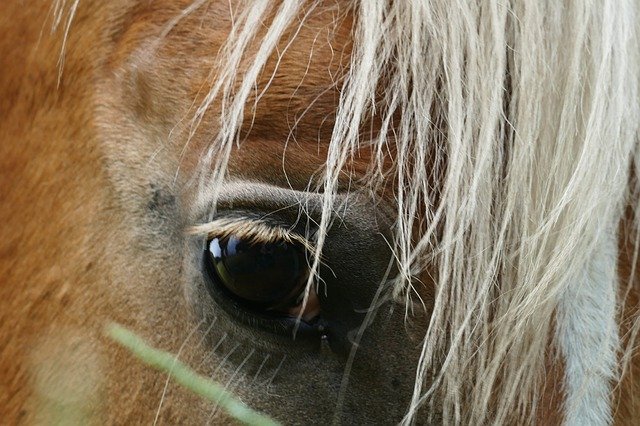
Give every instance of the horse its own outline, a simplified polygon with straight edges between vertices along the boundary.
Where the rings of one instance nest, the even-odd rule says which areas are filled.
[[[221,424],[232,421],[216,401],[205,401],[139,362],[104,334],[106,325],[119,322],[226,388],[247,405],[285,424],[633,424],[640,414],[637,341],[638,329],[638,183],[640,111],[639,4],[633,0],[578,2],[482,1],[478,2],[235,0],[53,0],[49,2],[8,0],[0,4],[1,219],[0,318],[2,388],[0,405],[3,421],[12,424],[40,422]]]

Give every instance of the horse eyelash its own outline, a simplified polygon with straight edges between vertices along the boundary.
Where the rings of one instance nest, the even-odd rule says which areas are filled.
[[[272,243],[282,241],[301,244],[312,256],[316,254],[315,244],[309,239],[287,228],[270,224],[258,219],[243,217],[221,217],[209,222],[192,226],[187,229],[187,235],[204,236],[208,238],[223,238],[233,236],[238,237],[252,243]]]

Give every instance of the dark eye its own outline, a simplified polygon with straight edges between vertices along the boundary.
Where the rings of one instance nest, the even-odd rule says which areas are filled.
[[[305,249],[296,244],[284,241],[261,243],[230,236],[223,238],[211,238],[207,243],[206,261],[210,263],[209,267],[213,274],[213,280],[223,287],[231,297],[251,308],[268,311],[273,310],[286,312],[298,305],[306,284],[308,275],[308,267]]]

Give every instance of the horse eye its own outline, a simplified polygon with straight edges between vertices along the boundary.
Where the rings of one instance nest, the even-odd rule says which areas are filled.
[[[283,241],[264,243],[258,243],[233,236],[222,238],[213,238],[208,240],[206,261],[214,276],[213,281],[224,287],[233,298],[251,307],[267,310],[286,310],[299,304],[301,295],[305,287],[308,275],[308,268],[305,250],[297,244]]]

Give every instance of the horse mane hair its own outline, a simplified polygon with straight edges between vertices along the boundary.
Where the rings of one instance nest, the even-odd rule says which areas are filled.
[[[371,0],[349,3],[348,10],[354,17],[353,48],[349,69],[340,84],[340,99],[322,178],[323,213],[316,246],[320,252],[331,220],[339,179],[352,155],[365,145],[375,153],[368,176],[361,184],[375,190],[383,180],[393,179],[396,204],[394,249],[400,272],[395,282],[396,296],[413,299],[419,276],[434,265],[435,302],[423,340],[413,396],[404,421],[411,424],[420,409],[440,412],[446,423],[497,424],[535,421],[550,342],[564,361],[565,423],[570,424],[602,424],[612,422],[611,392],[621,373],[621,345],[616,323],[622,303],[616,267],[618,227],[627,207],[638,199],[634,181],[640,162],[638,146],[640,55],[637,2],[628,0],[582,2],[488,1],[479,2]],[[202,162],[203,188],[209,199],[225,179],[228,158],[239,137],[246,109],[261,96],[255,93],[256,82],[286,31],[303,24],[307,15],[320,2],[254,0],[246,3],[238,12],[207,96],[194,115],[194,130],[214,101],[221,103],[220,128]],[[374,115],[380,118],[381,130],[367,139],[360,132],[362,123]],[[395,152],[390,172],[382,165],[389,150]]]

